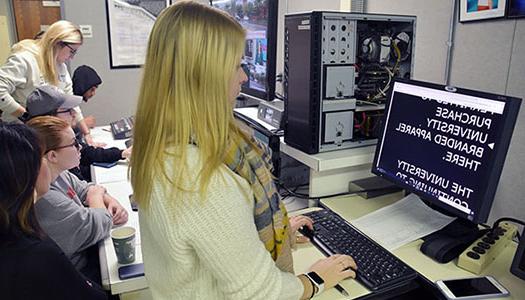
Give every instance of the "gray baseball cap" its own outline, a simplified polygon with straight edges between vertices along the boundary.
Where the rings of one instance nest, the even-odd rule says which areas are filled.
[[[27,98],[26,109],[30,118],[38,116],[47,115],[53,113],[60,108],[63,109],[70,109],[79,106],[82,100],[80,96],[69,95],[59,91],[58,89],[52,86],[40,86],[33,91]]]

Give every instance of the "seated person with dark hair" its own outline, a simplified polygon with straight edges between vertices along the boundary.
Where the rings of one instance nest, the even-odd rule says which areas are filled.
[[[55,116],[70,122],[75,119],[75,110],[72,108],[79,105],[81,101],[81,97],[64,94],[49,86],[41,86],[34,90],[29,96],[27,100],[27,110],[30,119],[39,116]],[[106,149],[90,146],[84,143],[79,140],[82,146],[81,153],[80,167],[69,170],[82,180],[91,181],[90,165],[94,162],[109,163],[115,162],[119,160],[131,157],[131,147],[124,150],[114,147]]]
[[[41,229],[35,215],[35,204],[40,197],[48,192],[50,186],[51,176],[47,160],[43,158],[44,150],[34,131],[22,124],[0,124],[0,183],[0,289],[2,299],[106,299],[106,294],[100,287],[79,273],[57,245]]]
[[[82,96],[84,102],[86,102],[94,96],[99,85],[102,84],[102,80],[94,69],[86,65],[82,65],[75,69],[72,79],[73,85],[73,93],[78,96]],[[91,128],[95,126],[96,122],[95,117],[91,115],[84,118],[87,126]]]

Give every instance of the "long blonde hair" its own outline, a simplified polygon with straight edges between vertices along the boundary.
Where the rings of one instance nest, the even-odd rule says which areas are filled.
[[[229,87],[240,61],[244,49],[245,31],[232,17],[214,8],[191,1],[178,1],[160,14],[151,32],[136,113],[134,131],[134,146],[130,174],[135,197],[139,203],[147,206],[154,178],[157,174],[165,184],[171,184],[176,188],[182,189],[181,182],[186,172],[186,145],[193,143],[198,147],[203,159],[198,189],[204,191],[213,172],[222,164],[226,149],[232,134],[239,133],[234,125],[231,100],[229,96]],[[173,157],[175,164],[174,174],[168,174],[163,164],[167,157]],[[171,145],[177,147],[176,153],[168,153],[167,148]]]
[[[24,39],[15,44],[11,47],[11,53],[16,53],[22,51],[28,51],[35,55],[36,56],[38,56],[39,50],[35,40],[31,39]]]
[[[52,24],[45,32],[39,40],[35,40],[34,42],[39,49],[39,54],[37,58],[41,73],[43,74],[45,80],[53,85],[58,85],[58,77],[56,63],[58,51],[67,44],[82,44],[83,40],[83,36],[79,28],[71,22],[65,20],[61,20]]]

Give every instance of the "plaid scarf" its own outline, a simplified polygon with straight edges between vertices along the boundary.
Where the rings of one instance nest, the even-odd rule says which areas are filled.
[[[249,138],[242,134],[236,143],[231,143],[229,148],[226,153],[225,163],[231,170],[245,179],[250,185],[254,195],[255,206],[254,207],[254,221],[259,234],[260,240],[264,243],[266,250],[270,253],[276,264],[282,270],[288,272],[293,272],[293,263],[291,253],[290,225],[286,209],[278,194],[270,172],[271,166],[271,157],[269,154],[269,150],[252,137]],[[254,145],[259,148],[255,150]]]

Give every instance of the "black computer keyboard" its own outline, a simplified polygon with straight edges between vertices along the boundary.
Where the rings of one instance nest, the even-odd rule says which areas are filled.
[[[330,210],[326,209],[304,214],[314,220],[314,231],[312,237],[312,231],[306,229],[301,229],[302,233],[309,237],[311,241],[327,255],[336,254],[345,254],[353,257],[357,265],[356,279],[369,289],[375,291],[390,287],[408,284],[413,279],[417,277],[417,273],[407,265],[381,246],[356,229],[342,218]]]

